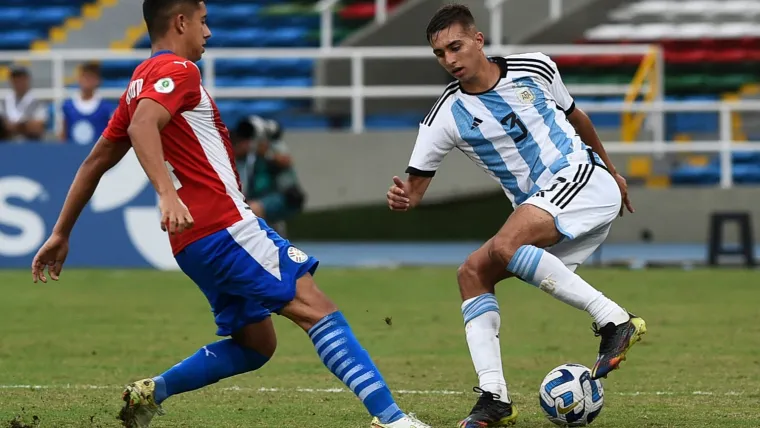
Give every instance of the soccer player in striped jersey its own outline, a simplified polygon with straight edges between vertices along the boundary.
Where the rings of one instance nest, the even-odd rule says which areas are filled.
[[[626,181],[616,170],[606,153],[588,116],[576,107],[553,61],[541,52],[488,58],[483,52],[484,36],[476,28],[470,11],[463,5],[446,5],[436,13],[427,27],[427,38],[441,66],[455,78],[422,122],[407,170],[406,182],[397,177],[387,194],[389,208],[403,212],[419,204],[439,165],[449,151],[459,149],[500,184],[516,209],[495,236],[468,257],[457,271],[467,342],[479,380],[479,398],[468,417],[459,423],[461,427],[499,426],[515,422],[518,413],[510,401],[502,369],[499,340],[500,314],[494,292],[496,283],[513,276],[531,284],[573,307],[588,312],[594,320],[594,330],[601,340],[592,378],[604,377],[618,366],[629,349],[646,330],[645,323],[602,294],[574,272],[606,238],[613,220],[625,210],[634,212],[627,194]]]

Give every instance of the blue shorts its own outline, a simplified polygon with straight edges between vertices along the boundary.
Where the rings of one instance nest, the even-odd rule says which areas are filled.
[[[179,266],[200,288],[210,303],[218,329],[216,335],[228,336],[248,324],[259,322],[276,313],[294,299],[297,280],[307,273],[315,274],[319,261],[307,255],[274,232],[262,219],[248,217],[230,227],[194,242],[175,255]]]

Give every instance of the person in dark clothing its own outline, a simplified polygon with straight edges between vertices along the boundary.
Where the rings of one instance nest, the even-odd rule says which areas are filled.
[[[306,197],[299,183],[292,163],[292,159],[282,138],[283,133],[281,125],[275,121],[255,116],[241,120],[237,125],[233,140],[237,167],[248,204],[256,215],[264,219],[271,225],[285,221],[302,212]]]

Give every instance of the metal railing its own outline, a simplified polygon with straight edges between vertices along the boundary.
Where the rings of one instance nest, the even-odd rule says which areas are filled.
[[[424,85],[368,86],[364,84],[364,62],[368,59],[394,59],[402,61],[409,58],[428,58],[435,61],[430,47],[373,47],[351,48],[336,47],[331,49],[213,49],[205,54],[202,66],[204,86],[212,96],[218,99],[290,98],[332,99],[341,98],[351,100],[352,130],[356,133],[364,132],[365,100],[369,98],[431,98],[431,103],[443,92],[443,85]],[[271,59],[295,58],[332,59],[348,59],[351,64],[351,84],[342,86],[281,87],[217,87],[216,82],[216,63],[220,60],[231,60],[244,58]],[[150,56],[150,50],[136,50],[122,51],[94,50],[59,50],[43,52],[0,52],[0,62],[27,61],[52,61],[52,88],[35,88],[34,92],[38,99],[51,100],[55,106],[54,113],[58,119],[63,101],[75,91],[65,89],[65,63],[70,62],[125,60],[144,60]],[[644,55],[652,48],[646,45],[607,46],[587,45],[506,45],[485,48],[488,55],[503,55],[531,51],[540,51],[550,55],[617,55],[621,54]],[[567,86],[573,95],[624,95],[629,89],[629,84],[583,84]],[[112,99],[119,98],[126,88],[100,90],[101,96]],[[648,91],[648,86],[644,85],[639,90]],[[0,95],[7,93],[8,89],[0,91]]]
[[[443,85],[364,86],[364,59],[381,58],[402,60],[409,58],[433,58],[429,47],[370,47],[358,49],[337,47],[329,50],[317,49],[213,49],[206,54],[203,62],[204,86],[216,99],[295,98],[347,98],[351,100],[352,130],[356,133],[364,132],[364,101],[370,98],[431,98],[431,104],[443,91]],[[610,153],[649,154],[659,157],[667,153],[719,153],[721,168],[721,186],[727,188],[733,185],[731,154],[735,152],[760,152],[760,142],[734,142],[732,112],[760,112],[760,101],[684,102],[663,102],[661,98],[662,84],[657,84],[658,96],[654,102],[615,103],[583,102],[577,105],[588,113],[611,113],[628,114],[643,111],[653,118],[662,117],[667,112],[716,112],[719,116],[719,135],[717,140],[691,143],[673,143],[665,141],[664,120],[651,120],[658,129],[653,129],[653,142],[604,142]],[[343,58],[351,61],[351,86],[281,87],[216,87],[215,82],[215,67],[218,60],[242,58]],[[54,101],[56,115],[60,116],[60,106],[66,97],[76,91],[64,88],[65,63],[93,60],[143,60],[151,55],[147,50],[120,51],[102,50],[59,50],[38,53],[0,52],[0,62],[23,61],[52,61],[53,88],[35,88],[35,95],[40,99]],[[540,51],[550,55],[646,55],[653,47],[646,45],[602,46],[590,45],[530,45],[526,46],[506,45],[485,49],[489,55],[505,55],[519,52]],[[572,95],[625,95],[632,85],[591,85],[567,85]],[[125,89],[103,89],[100,94],[106,98],[119,98]],[[640,92],[647,93],[649,89],[647,85],[641,85]],[[9,89],[0,90],[0,96],[6,95]]]

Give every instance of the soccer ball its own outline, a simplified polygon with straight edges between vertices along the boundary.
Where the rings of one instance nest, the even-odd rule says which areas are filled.
[[[598,416],[602,409],[604,400],[603,388],[600,380],[592,380],[590,370],[585,366],[578,364],[564,364],[555,368],[548,373],[540,386],[539,395],[540,404],[547,418],[556,425],[573,427],[578,426],[585,426],[589,424]]]

